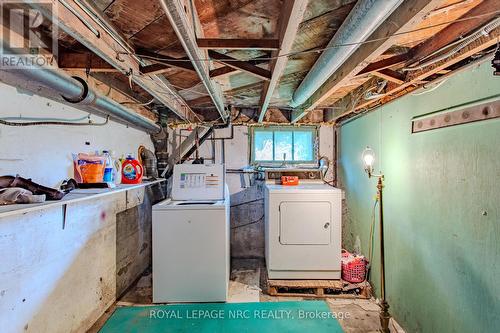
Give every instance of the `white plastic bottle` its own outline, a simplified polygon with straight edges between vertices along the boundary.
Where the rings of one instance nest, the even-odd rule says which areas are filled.
[[[121,170],[121,162],[119,158],[116,158],[114,153],[112,150],[111,154],[113,162],[113,180],[115,185],[117,185],[121,184],[121,179],[122,175]]]
[[[110,154],[109,151],[105,150],[103,150],[103,154],[106,158],[106,162],[104,174],[103,181],[109,184],[113,184],[113,162]]]

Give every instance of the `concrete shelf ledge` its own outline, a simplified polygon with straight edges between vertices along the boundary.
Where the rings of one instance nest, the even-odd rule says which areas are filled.
[[[93,199],[118,193],[160,183],[165,181],[165,179],[159,179],[152,181],[144,182],[140,184],[131,185],[121,184],[114,188],[79,189],[72,191],[61,200],[55,201],[47,201],[43,203],[31,204],[17,204],[0,206],[0,218],[18,214],[25,214],[25,213],[37,210],[50,208]]]

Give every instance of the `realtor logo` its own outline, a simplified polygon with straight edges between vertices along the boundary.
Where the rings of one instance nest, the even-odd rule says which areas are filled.
[[[54,3],[50,0],[25,1],[13,0],[0,0],[0,25],[1,29],[0,34],[0,69],[33,69],[55,65],[54,57],[57,57],[58,39],[57,25],[52,23],[57,20]]]

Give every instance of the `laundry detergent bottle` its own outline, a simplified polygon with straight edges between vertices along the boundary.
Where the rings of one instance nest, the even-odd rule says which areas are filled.
[[[126,159],[123,162],[121,168],[122,173],[121,182],[123,184],[138,184],[142,182],[143,172],[143,166],[130,154],[128,154]]]

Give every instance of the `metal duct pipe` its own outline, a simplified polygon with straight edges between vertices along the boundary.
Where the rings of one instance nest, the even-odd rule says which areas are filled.
[[[359,0],[353,8],[346,19],[329,43],[327,47],[323,52],[294,93],[291,103],[291,107],[298,107],[305,103],[310,96],[320,88],[323,83],[333,74],[337,71],[340,66],[349,58],[360,45],[359,43],[366,41],[372,32],[398,7],[402,0]]]
[[[100,116],[104,114],[123,122],[132,127],[149,132],[159,132],[160,126],[132,111],[111,99],[100,95],[89,88],[84,80],[80,78],[70,76],[60,69],[54,69],[42,67],[31,67],[23,69],[8,69],[2,68],[2,70],[15,74],[20,74],[25,77],[41,84],[59,93],[66,101],[76,105],[85,106],[95,111]],[[2,41],[3,51],[9,51],[9,48]],[[9,54],[9,58],[19,58],[19,56]]]

